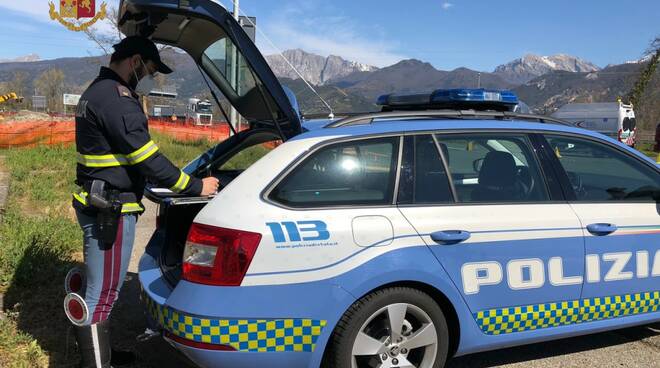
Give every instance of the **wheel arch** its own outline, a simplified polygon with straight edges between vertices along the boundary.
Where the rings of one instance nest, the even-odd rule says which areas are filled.
[[[367,295],[377,291],[394,287],[407,287],[421,291],[429,295],[441,308],[445,317],[450,334],[449,335],[450,339],[449,344],[448,358],[452,357],[456,352],[460,343],[461,333],[460,323],[457,311],[455,307],[446,294],[436,287],[425,282],[410,280],[403,280],[386,283],[367,291],[356,297],[355,301],[359,300]],[[330,343],[324,345],[324,351],[322,357],[322,362],[325,362],[329,351]],[[336,324],[331,333],[331,337],[335,332]],[[347,310],[351,307],[348,305]],[[342,315],[346,312],[345,310]]]

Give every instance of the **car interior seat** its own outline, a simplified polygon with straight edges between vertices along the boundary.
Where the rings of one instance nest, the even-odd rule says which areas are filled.
[[[419,200],[427,202],[438,202],[450,197],[446,173],[439,156],[437,148],[434,141],[431,140],[420,145],[418,143],[416,147],[415,192],[415,200]],[[443,151],[443,154],[447,157],[446,145],[440,143],[440,147]]]
[[[478,177],[479,183],[472,193],[472,201],[490,202],[515,199],[517,195],[516,191],[517,169],[513,156],[509,152],[491,151],[485,157]]]

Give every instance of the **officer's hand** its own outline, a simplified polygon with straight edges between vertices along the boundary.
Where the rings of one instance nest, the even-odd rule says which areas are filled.
[[[211,176],[203,179],[202,178],[203,185],[202,189],[201,196],[209,196],[217,193],[219,186],[219,180],[216,178]]]

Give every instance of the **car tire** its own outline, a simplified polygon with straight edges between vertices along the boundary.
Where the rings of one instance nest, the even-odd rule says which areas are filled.
[[[344,314],[333,331],[325,356],[323,367],[354,368],[404,365],[408,361],[418,368],[439,368],[444,366],[448,356],[449,340],[449,333],[446,320],[441,308],[429,295],[417,289],[406,287],[393,287],[373,292],[356,301]],[[401,325],[400,333],[391,334],[391,320],[403,322],[394,322],[394,325]],[[422,343],[426,344],[414,347]]]

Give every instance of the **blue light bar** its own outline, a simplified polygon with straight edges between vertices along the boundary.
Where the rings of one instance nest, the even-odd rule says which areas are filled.
[[[497,103],[514,105],[518,104],[518,98],[512,91],[504,90],[469,89],[440,89],[433,92],[430,99],[432,103],[461,102],[478,102]]]
[[[390,94],[380,96],[377,101],[378,105],[383,106],[383,110],[406,109],[464,109],[487,110],[505,110],[512,111],[519,102],[517,95],[513,92],[508,90],[472,89],[466,89],[440,89],[436,90],[431,93],[417,94]]]

